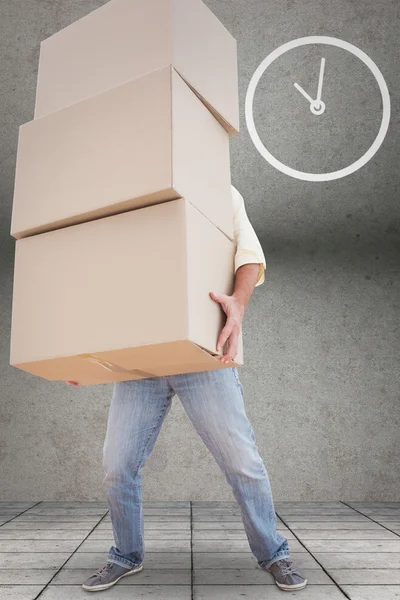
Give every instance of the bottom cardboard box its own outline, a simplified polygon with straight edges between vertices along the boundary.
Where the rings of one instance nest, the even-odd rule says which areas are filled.
[[[239,366],[243,363],[237,362],[226,365],[219,361],[218,356],[211,353],[201,348],[189,340],[185,340],[137,348],[130,348],[121,350],[59,358],[17,365],[21,369],[32,374],[40,376],[50,380],[75,381],[82,385],[97,384],[187,373]]]
[[[16,247],[11,345],[11,365],[49,380],[75,381],[81,385],[96,384],[226,368],[243,364],[242,335],[239,340],[239,351],[234,363],[226,365],[219,360],[215,345],[226,318],[221,307],[210,298],[209,292],[232,294],[234,283],[234,244],[190,203],[183,198],[165,203],[35,236],[17,241]]]

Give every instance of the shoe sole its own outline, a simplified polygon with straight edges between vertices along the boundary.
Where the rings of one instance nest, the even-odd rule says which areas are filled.
[[[110,583],[94,586],[86,586],[82,583],[82,588],[87,591],[100,591],[108,589],[120,581],[123,577],[131,575],[136,573],[142,570],[143,568],[143,564],[138,567],[121,575],[114,581]]]
[[[285,591],[295,591],[303,589],[307,584],[307,578],[305,581],[299,584],[288,586],[284,584],[278,583],[280,582],[275,581],[276,585],[281,589]]]

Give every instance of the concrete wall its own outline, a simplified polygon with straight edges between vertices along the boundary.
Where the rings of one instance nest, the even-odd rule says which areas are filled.
[[[248,212],[269,260],[265,284],[256,290],[246,316],[244,328],[246,365],[241,371],[247,410],[256,433],[258,446],[270,475],[275,500],[400,500],[399,303],[400,214],[399,201],[399,106],[398,31],[400,23],[397,0],[328,3],[318,0],[206,0],[208,4],[238,40],[242,130],[232,142],[232,181],[244,195]],[[100,0],[0,0],[1,141],[0,154],[1,223],[0,238],[0,360],[1,394],[0,473],[1,499],[103,499],[101,456],[111,389],[110,385],[74,390],[62,384],[45,382],[10,368],[8,362],[14,245],[9,232],[18,126],[33,117],[39,41],[104,3]],[[312,182],[293,178],[273,167],[257,151],[250,138],[244,118],[244,100],[248,84],[257,66],[268,54],[286,42],[308,35],[332,36],[350,42],[368,54],[380,68],[388,86],[392,104],[392,118],[381,148],[365,166],[350,175],[332,181]],[[317,172],[334,171],[352,163],[364,153],[378,132],[382,112],[379,91],[370,71],[357,59],[339,48],[310,46],[289,52],[269,68],[256,90],[254,113],[257,132],[276,158],[298,170]],[[144,496],[145,500],[232,499],[231,490],[176,399],[144,472]],[[311,114],[303,97],[292,85],[297,82],[310,93],[316,93],[321,55],[326,57],[323,99],[327,106],[325,114],[318,118]]]

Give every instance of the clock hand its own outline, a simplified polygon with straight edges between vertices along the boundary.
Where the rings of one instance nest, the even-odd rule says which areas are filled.
[[[311,103],[313,103],[313,99],[309,96],[299,84],[295,83],[294,84],[294,85],[307,100]]]
[[[310,103],[310,104],[314,103],[318,103],[321,99],[322,89],[323,78],[325,62],[325,58],[321,58],[320,76],[319,74],[318,90],[317,97],[315,101],[312,99],[298,83],[294,83],[294,85],[300,92]]]
[[[324,70],[325,62],[325,58],[321,58],[320,74],[319,76],[317,98],[313,100],[298,83],[294,83],[294,85],[300,92],[310,103],[310,111],[315,115],[322,115],[326,109],[325,104],[321,99]]]
[[[325,62],[325,58],[322,58],[321,61],[320,72],[318,86],[318,90],[317,95],[316,102],[319,103],[321,99],[323,78]]]

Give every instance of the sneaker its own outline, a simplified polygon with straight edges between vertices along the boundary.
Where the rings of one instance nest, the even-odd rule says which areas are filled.
[[[275,579],[275,582],[280,589],[289,591],[292,590],[299,590],[304,588],[307,584],[307,579],[301,575],[293,561],[288,558],[283,558],[271,564],[270,567],[265,569],[273,575]]]
[[[114,563],[108,562],[99,569],[82,584],[82,589],[89,591],[99,591],[108,589],[117,583],[121,578],[138,572],[143,569],[143,564],[132,568],[126,568]]]

